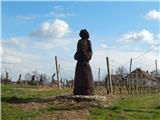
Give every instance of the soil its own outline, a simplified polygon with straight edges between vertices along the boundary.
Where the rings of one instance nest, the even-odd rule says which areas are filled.
[[[89,116],[89,108],[92,107],[104,107],[104,103],[103,105],[101,101],[90,101],[81,99],[81,101],[79,101],[72,99],[67,99],[63,97],[45,97],[35,101],[31,101],[27,103],[19,103],[13,104],[16,106],[25,111],[37,110],[44,109],[48,110],[36,118],[38,120],[87,120],[87,119]],[[112,102],[116,100],[114,99],[119,99],[122,97],[113,95],[109,95],[105,97],[107,98],[105,105],[107,105],[107,107],[110,107]]]
[[[44,114],[36,119],[39,120],[87,120],[87,119],[89,116],[89,111],[86,109],[82,109],[84,110],[71,110],[65,111],[67,110],[61,111],[50,112],[46,114]]]

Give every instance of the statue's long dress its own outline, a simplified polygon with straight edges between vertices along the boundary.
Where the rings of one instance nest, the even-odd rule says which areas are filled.
[[[89,62],[90,58],[91,60],[92,54],[92,50],[91,43],[88,39],[87,42],[88,47],[87,49],[85,53],[84,53],[82,49],[83,49],[82,46],[82,40],[79,40],[77,46],[77,51],[74,56],[75,60],[77,60],[77,62],[75,74],[74,83],[74,88],[73,93],[76,95],[92,95],[93,93],[93,89],[94,87],[93,82],[93,78],[91,68]]]

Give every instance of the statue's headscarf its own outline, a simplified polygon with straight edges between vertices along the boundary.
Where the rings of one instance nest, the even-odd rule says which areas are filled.
[[[88,39],[89,38],[89,34],[87,30],[86,29],[82,29],[79,34],[79,36],[83,39]]]

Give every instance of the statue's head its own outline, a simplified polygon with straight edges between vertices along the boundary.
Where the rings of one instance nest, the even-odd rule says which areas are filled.
[[[82,29],[79,34],[79,36],[83,39],[88,39],[89,38],[89,34],[87,30],[86,29]]]

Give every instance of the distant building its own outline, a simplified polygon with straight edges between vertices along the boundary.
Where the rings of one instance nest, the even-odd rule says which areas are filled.
[[[124,83],[123,79],[123,75],[111,75],[112,85],[118,86],[119,84],[123,85]]]
[[[134,85],[138,84],[140,86],[156,86],[157,84],[157,79],[150,74],[149,73],[148,71],[145,71],[139,68],[136,69],[126,76],[125,79],[127,79],[127,82],[130,84]]]
[[[112,73],[111,77],[112,83],[113,86],[124,85],[125,83],[124,78],[123,80],[123,75],[113,75]],[[109,80],[107,75],[104,80],[100,81],[94,81],[94,85],[97,86],[105,86],[105,81],[108,81]]]

